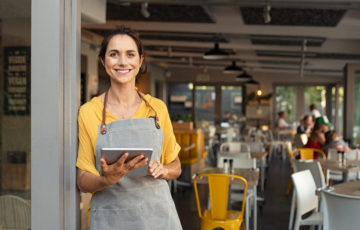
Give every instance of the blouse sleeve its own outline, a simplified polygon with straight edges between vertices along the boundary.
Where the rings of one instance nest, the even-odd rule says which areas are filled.
[[[159,117],[161,125],[162,130],[164,135],[164,140],[162,153],[161,162],[165,165],[170,163],[176,159],[180,150],[180,146],[176,141],[175,135],[174,134],[172,125],[168,111],[166,106],[162,101],[162,107],[159,112],[160,112]]]
[[[94,150],[89,133],[87,129],[86,123],[84,120],[84,112],[81,108],[79,113],[78,120],[78,130],[79,128],[78,135],[79,141],[78,154],[77,161],[76,165],[78,168],[96,175],[99,175],[99,173],[96,169],[95,162],[95,155]]]

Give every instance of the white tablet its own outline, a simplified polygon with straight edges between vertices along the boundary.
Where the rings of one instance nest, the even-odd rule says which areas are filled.
[[[148,168],[151,158],[153,150],[152,148],[102,148],[101,151],[101,157],[105,159],[105,160],[109,165],[115,163],[124,153],[128,152],[128,156],[126,161],[130,160],[139,155],[139,154],[143,154],[144,156],[148,158],[147,164],[144,166],[133,170],[126,175],[131,176],[146,176],[147,174]]]

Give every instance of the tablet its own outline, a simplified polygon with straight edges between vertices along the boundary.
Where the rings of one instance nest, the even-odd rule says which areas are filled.
[[[147,174],[148,168],[151,158],[153,150],[152,148],[102,148],[101,151],[101,157],[104,158],[107,163],[108,164],[112,164],[116,162],[125,152],[128,152],[129,154],[126,160],[127,161],[132,159],[140,154],[142,154],[146,157],[148,158],[147,164],[145,166],[135,169],[131,171],[126,175],[131,176],[146,176]]]

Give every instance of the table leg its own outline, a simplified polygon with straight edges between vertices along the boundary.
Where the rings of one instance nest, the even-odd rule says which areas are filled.
[[[349,173],[345,172],[343,172],[343,181],[345,182],[349,181]]]
[[[253,224],[254,228],[252,229],[257,230],[257,189],[255,185],[254,188],[254,213],[253,211],[254,226]]]

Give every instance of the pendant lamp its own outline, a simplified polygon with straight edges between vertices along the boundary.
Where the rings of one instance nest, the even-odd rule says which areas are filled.
[[[240,80],[238,81],[243,80],[251,80],[252,78],[252,76],[246,73],[248,72],[244,71],[243,72],[243,73],[237,76],[236,75],[236,80]]]
[[[251,79],[243,83],[246,85],[259,85],[259,82],[254,80],[255,79]]]
[[[229,54],[224,50],[219,48],[219,44],[217,43],[216,42],[214,48],[210,50],[204,54],[203,58],[209,60],[214,60],[223,59],[229,56]]]
[[[243,72],[243,69],[241,67],[236,65],[236,61],[232,61],[232,64],[226,67],[225,68],[223,72],[226,74],[234,74]]]

